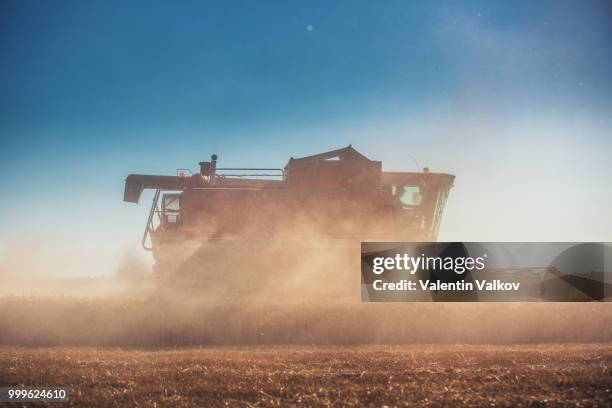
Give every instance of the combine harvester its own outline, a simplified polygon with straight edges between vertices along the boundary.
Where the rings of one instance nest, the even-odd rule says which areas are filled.
[[[161,289],[177,289],[179,294],[195,291],[227,299],[254,297],[269,300],[308,298],[313,299],[358,299],[360,294],[360,245],[361,241],[428,242],[436,241],[444,207],[455,177],[449,174],[432,173],[426,168],[421,172],[384,172],[380,161],[370,160],[350,146],[345,148],[302,158],[291,158],[283,169],[257,168],[217,168],[217,156],[213,155],[210,162],[200,162],[200,173],[187,175],[188,170],[179,170],[177,176],[131,175],[126,178],[124,201],[137,203],[145,189],[154,189],[153,201],[142,239],[143,248],[153,251],[156,275]],[[518,296],[513,294],[431,292],[432,300],[443,301],[480,300],[487,301],[561,301],[608,300],[612,289],[608,282],[610,273],[587,265],[578,275],[562,271],[562,265],[573,263],[572,259],[600,259],[599,252],[606,251],[608,260],[611,247],[585,244],[562,253],[559,258],[560,266],[553,262],[548,267],[540,262],[529,267],[491,267],[463,276],[466,280],[481,279],[520,282],[526,290]],[[597,255],[575,254],[586,249]],[[500,257],[513,259],[510,253]]]
[[[188,175],[186,170],[179,170],[177,176],[131,175],[126,178],[124,201],[137,203],[145,189],[155,190],[153,201],[142,240],[143,248],[153,251],[156,273],[163,287],[204,288],[222,296],[237,292],[243,295],[259,293],[272,286],[289,296],[309,292],[320,297],[328,286],[330,296],[338,296],[338,287],[349,283],[351,296],[359,296],[359,246],[361,241],[436,241],[444,207],[455,177],[449,174],[432,173],[426,168],[421,172],[384,172],[380,161],[370,160],[350,146],[345,148],[302,158],[291,158],[284,168],[217,168],[217,156],[212,154],[211,161],[200,163],[200,173]]]

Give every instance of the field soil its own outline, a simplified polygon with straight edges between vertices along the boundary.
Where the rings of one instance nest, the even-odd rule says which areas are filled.
[[[612,406],[612,343],[596,344],[493,346],[458,345],[364,346],[345,347],[317,346],[216,347],[195,349],[157,350],[130,350],[87,348],[30,348],[0,347],[0,386],[66,386],[71,393],[69,405],[76,406],[274,406],[302,405],[311,406],[521,406],[527,407],[548,406]]]

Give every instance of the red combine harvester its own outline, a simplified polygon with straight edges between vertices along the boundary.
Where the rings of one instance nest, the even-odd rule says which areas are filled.
[[[284,169],[217,168],[217,156],[213,155],[210,162],[200,162],[200,173],[188,175],[182,170],[177,176],[131,175],[126,178],[124,201],[137,203],[144,189],[156,190],[142,241],[145,249],[152,250],[156,263],[156,273],[163,282],[187,282],[191,288],[204,281],[209,288],[213,281],[229,280],[246,267],[262,277],[261,269],[269,269],[271,259],[276,266],[288,269],[297,255],[306,256],[309,248],[324,246],[358,248],[359,242],[367,240],[388,241],[436,241],[442,213],[455,176],[447,174],[432,173],[425,169],[421,172],[383,172],[381,162],[369,159],[349,146],[345,148],[302,158],[291,158]],[[312,263],[320,252],[313,252],[307,262]],[[358,249],[352,258],[357,261]]]

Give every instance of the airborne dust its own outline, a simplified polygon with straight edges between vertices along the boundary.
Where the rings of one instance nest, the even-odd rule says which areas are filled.
[[[134,254],[125,256],[114,276],[107,278],[55,279],[11,273],[11,264],[1,265],[0,324],[0,345],[44,346],[53,345],[84,345],[134,347],[164,347],[206,345],[273,344],[398,344],[421,343],[494,343],[501,344],[543,342],[603,342],[612,340],[612,309],[608,303],[360,303],[359,241],[295,239],[295,228],[290,235],[280,232],[265,239],[229,239],[213,244],[207,241],[187,241],[173,255],[176,269],[154,272]]]

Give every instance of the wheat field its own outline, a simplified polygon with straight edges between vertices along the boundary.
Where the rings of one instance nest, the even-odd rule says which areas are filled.
[[[300,346],[230,347],[166,350],[133,350],[82,348],[0,348],[0,383],[7,385],[60,386],[69,388],[71,406],[171,406],[384,406],[522,406],[526,407],[543,406],[610,406],[612,402],[612,344],[586,344],[555,345],[550,344],[517,346],[433,345],[324,347]]]
[[[83,298],[62,296],[40,297],[9,296],[0,298],[0,386],[68,387],[71,406],[293,406],[509,406],[612,406],[612,314],[606,303],[536,304],[464,304],[434,303],[368,304],[355,301],[327,302],[264,302],[260,299],[223,302],[218,300],[156,297],[141,298],[115,297]]]

